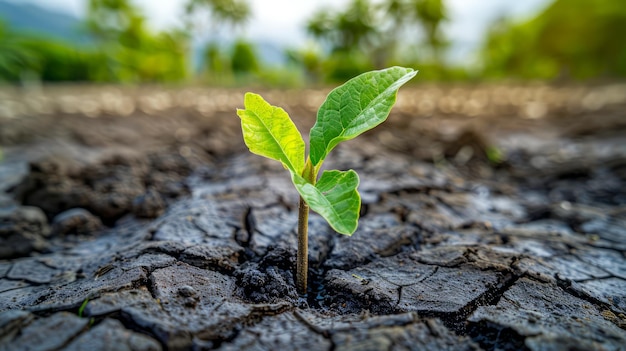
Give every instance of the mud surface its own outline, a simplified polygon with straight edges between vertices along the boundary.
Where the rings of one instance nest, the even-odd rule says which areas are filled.
[[[382,350],[625,350],[626,334],[626,85],[590,87],[498,86],[412,88],[403,91],[388,122],[357,140],[340,145],[325,164],[327,168],[354,169],[360,174],[363,208],[359,228],[352,237],[338,235],[316,214],[310,216],[310,287],[306,298],[298,295],[294,286],[297,195],[281,165],[246,152],[234,110],[243,98],[240,91],[147,88],[134,90],[109,87],[59,87],[38,91],[0,91],[0,143],[4,156],[0,169],[0,350],[211,350]],[[308,130],[324,91],[289,92],[269,91],[263,94],[272,103],[285,106],[302,130]]]

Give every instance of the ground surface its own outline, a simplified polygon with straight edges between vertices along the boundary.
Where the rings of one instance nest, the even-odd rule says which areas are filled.
[[[354,169],[361,175],[362,217],[358,231],[351,237],[337,235],[318,215],[310,215],[310,290],[306,299],[297,295],[294,285],[297,196],[280,164],[249,154],[244,147],[234,109],[241,106],[243,92],[193,88],[183,89],[80,87],[0,91],[0,145],[5,156],[0,166],[0,350],[158,350],[162,349],[343,350],[625,350],[626,345],[626,86],[614,84],[590,87],[502,86],[451,87],[432,86],[404,89],[388,122],[358,139],[339,146],[327,162],[328,168]],[[308,130],[325,91],[265,91],[265,99],[290,111],[301,130]]]

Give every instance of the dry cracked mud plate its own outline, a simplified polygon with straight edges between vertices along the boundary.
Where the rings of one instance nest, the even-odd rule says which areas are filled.
[[[146,122],[141,116],[95,121],[95,125],[107,125],[97,147],[84,145],[92,131],[73,130],[73,137],[10,144],[0,175],[3,185],[0,203],[0,350],[213,350],[384,350],[624,350],[626,343],[626,165],[623,146],[605,147],[612,139],[593,129],[582,140],[561,135],[557,141],[539,148],[519,146],[512,134],[533,136],[533,128],[520,127],[514,117],[501,134],[500,147],[510,152],[506,163],[496,166],[483,157],[486,136],[473,130],[449,142],[392,118],[379,139],[372,134],[362,142],[340,146],[329,167],[356,169],[362,176],[363,210],[359,228],[352,238],[335,234],[319,216],[310,215],[310,287],[306,298],[298,295],[294,286],[297,196],[281,167],[245,152],[232,141],[237,137],[236,124],[215,125],[222,115],[204,119],[185,117],[176,122],[153,116],[151,135],[141,142],[115,131]],[[454,153],[447,158],[433,161],[407,149],[411,136],[418,134]],[[180,139],[159,136],[182,128],[207,131]],[[575,154],[579,162],[558,162],[551,147]],[[562,121],[547,120],[537,124],[560,130]],[[2,121],[0,126],[23,132],[18,122]],[[67,156],[92,147],[90,153],[79,160]],[[34,145],[48,145],[53,152],[37,151]],[[467,146],[475,147],[474,156],[466,157]],[[389,135],[396,136],[393,144],[384,143]]]

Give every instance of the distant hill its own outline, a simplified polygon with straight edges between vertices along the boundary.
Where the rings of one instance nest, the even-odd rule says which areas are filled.
[[[68,14],[52,11],[48,9],[31,4],[21,4],[0,0],[0,20],[8,24],[11,28],[39,35],[52,37],[72,43],[79,44],[86,44],[90,41],[87,35],[81,33],[81,20]]]

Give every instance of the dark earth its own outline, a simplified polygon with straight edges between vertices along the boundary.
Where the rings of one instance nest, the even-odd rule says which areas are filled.
[[[339,145],[326,162],[328,169],[354,169],[360,174],[363,205],[359,228],[352,237],[335,234],[321,217],[310,214],[309,293],[299,297],[294,286],[297,208],[298,197],[280,163],[249,154],[244,145],[235,108],[242,107],[244,90],[185,88],[82,86],[31,87],[0,90],[0,146],[5,157],[0,165],[0,350],[597,350],[626,350],[626,84],[564,85],[469,85],[404,87],[388,122],[350,142]],[[286,108],[306,135],[327,90],[259,91],[269,102]]]

